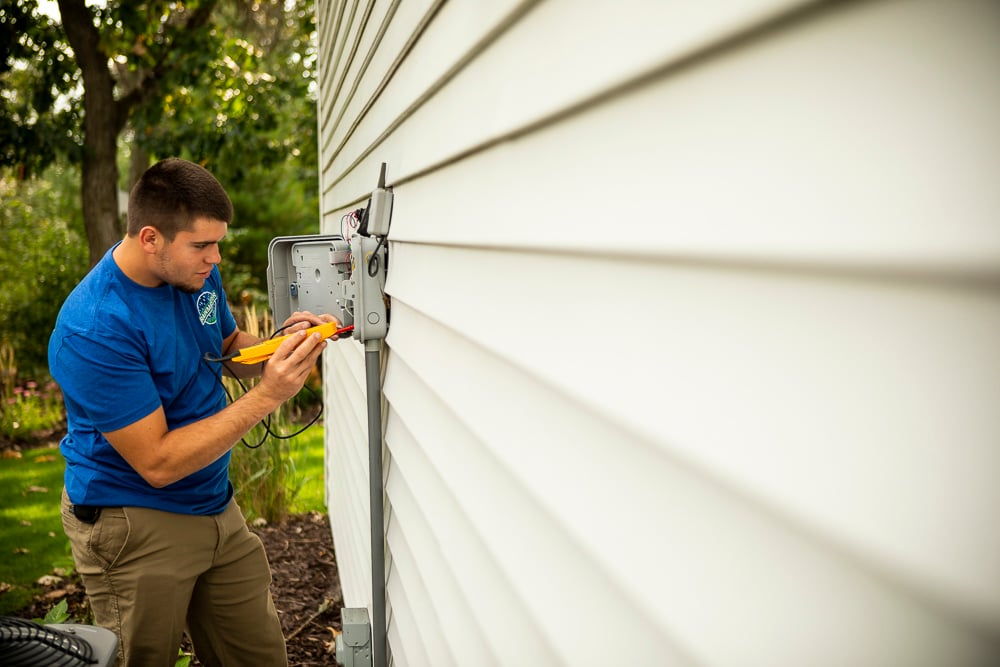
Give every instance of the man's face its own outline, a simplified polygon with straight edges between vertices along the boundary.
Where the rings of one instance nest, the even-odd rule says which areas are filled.
[[[214,266],[220,263],[221,259],[219,244],[226,234],[228,227],[226,223],[206,218],[200,218],[195,223],[191,230],[178,232],[172,241],[166,241],[157,254],[156,263],[159,278],[170,285],[189,293],[196,293],[202,289]]]

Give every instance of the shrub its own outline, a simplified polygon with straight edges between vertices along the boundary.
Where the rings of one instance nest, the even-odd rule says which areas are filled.
[[[18,181],[6,175],[0,176],[0,197],[5,201],[0,210],[0,321],[4,322],[4,341],[15,350],[21,375],[25,377],[43,377],[47,372],[47,345],[60,307],[68,294],[86,272],[89,260],[86,240],[78,230],[82,225],[82,218],[75,206],[76,199],[66,194],[73,191],[72,176],[53,168],[42,177],[31,181]]]

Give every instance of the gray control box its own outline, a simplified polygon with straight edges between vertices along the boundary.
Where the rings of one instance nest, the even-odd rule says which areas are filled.
[[[343,301],[350,304],[354,319],[354,337],[361,342],[384,339],[388,329],[388,315],[384,290],[386,275],[387,249],[376,238],[356,235],[350,240],[351,254],[351,276],[341,283]]]
[[[327,313],[334,315],[343,326],[353,324],[350,305],[345,302],[341,283],[351,275],[351,248],[341,235],[303,235],[295,236],[275,237],[269,244],[267,274],[269,303],[277,326],[281,326],[294,311],[309,311],[317,315]]]

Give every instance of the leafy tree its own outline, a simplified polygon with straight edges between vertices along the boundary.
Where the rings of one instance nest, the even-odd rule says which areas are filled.
[[[318,226],[315,85],[315,23],[312,1],[255,0],[175,2],[111,0],[102,7],[75,0],[59,0],[62,25],[38,13],[35,0],[1,0],[0,31],[3,58],[0,73],[0,165],[12,166],[19,178],[28,178],[62,157],[80,164],[82,208],[91,265],[121,236],[116,190],[128,187],[154,157],[182,156],[202,163],[216,174],[233,196],[237,219],[225,245],[227,287],[233,296],[245,291],[260,298],[267,243],[273,236],[314,231]],[[132,165],[126,168],[119,158],[122,145],[127,146]],[[128,179],[118,177],[127,168]]]
[[[178,155],[201,162],[223,182],[232,197],[236,216],[224,246],[227,288],[233,297],[246,292],[261,298],[267,246],[273,236],[308,233],[318,231],[318,184],[315,87],[315,20],[312,0],[292,4],[279,0],[257,0],[253,12],[236,2],[220,5],[215,14],[221,45],[217,59],[188,86],[175,89],[156,106],[147,106],[133,118],[133,124],[141,129],[132,143],[151,155]]]
[[[70,99],[79,85],[79,73],[59,25],[37,11],[37,3],[33,0],[0,0],[0,166],[14,167],[16,178],[24,180],[41,172],[59,156],[78,157],[76,147],[81,145],[79,106],[73,104],[58,104],[59,99]]]
[[[82,206],[92,266],[121,236],[117,196],[118,184],[117,151],[118,139],[132,113],[143,105],[153,102],[167,90],[183,84],[209,62],[214,32],[209,21],[217,0],[197,0],[184,4],[165,1],[108,3],[106,7],[87,6],[83,0],[58,0],[64,31],[74,53],[83,84],[83,148],[81,156]]]

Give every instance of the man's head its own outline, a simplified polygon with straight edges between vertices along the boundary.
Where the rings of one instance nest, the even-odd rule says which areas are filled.
[[[146,171],[132,189],[128,209],[128,236],[122,246],[129,256],[143,259],[128,264],[134,269],[130,276],[142,284],[154,286],[166,283],[187,292],[195,293],[202,289],[213,269],[221,260],[219,244],[225,235],[233,215],[233,206],[223,187],[209,172],[197,164],[177,158],[169,158],[155,164]]]
[[[132,189],[129,197],[127,234],[132,237],[137,236],[142,228],[148,226],[154,227],[170,241],[180,231],[190,230],[200,217],[230,224],[233,216],[233,206],[225,190],[215,177],[204,168],[192,162],[178,158],[167,158],[155,164],[146,171]]]

